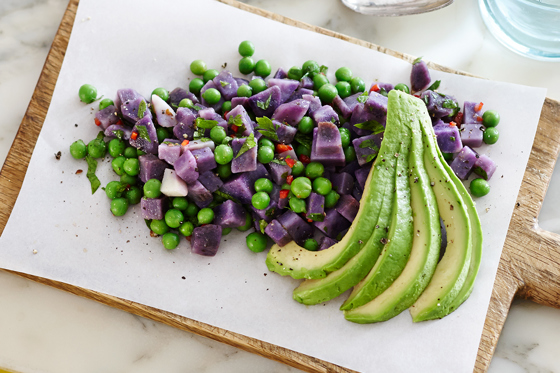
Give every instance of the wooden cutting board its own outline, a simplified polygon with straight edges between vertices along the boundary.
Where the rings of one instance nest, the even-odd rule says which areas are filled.
[[[560,236],[539,228],[536,222],[554,167],[560,148],[560,103],[547,98],[543,107],[535,139],[509,228],[497,274],[476,361],[474,372],[483,372],[487,370],[512,301],[514,297],[529,299],[544,305],[560,308]],[[0,235],[4,229],[21,188],[34,146],[44,121],[67,47],[79,0],[70,0],[48,56],[28,108],[0,174]],[[164,311],[101,293],[24,273],[7,271],[14,274],[94,300],[98,302],[222,342],[310,372],[350,372],[352,371],[312,357]],[[390,50],[373,44],[288,18],[232,0],[218,0],[230,5],[279,22],[334,37],[411,62],[414,57]],[[430,68],[451,73],[470,75],[435,64],[429,63]]]

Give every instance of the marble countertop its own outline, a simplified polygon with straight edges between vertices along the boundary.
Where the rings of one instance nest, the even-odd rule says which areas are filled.
[[[298,370],[252,354],[133,315],[5,273],[0,271],[0,368],[26,373],[45,372],[183,372],[294,372]],[[363,16],[347,9],[337,0],[245,0],[250,4],[294,18],[429,60],[456,69],[487,78],[548,88],[548,97],[560,100],[560,63],[538,62],[518,56],[500,45],[487,31],[480,17],[477,0],[463,0],[435,13],[397,18],[380,18]],[[4,160],[24,114],[45,59],[67,4],[67,0],[1,0],[0,5],[0,100],[3,104],[3,119],[0,123],[0,163]],[[560,372],[560,310],[543,307],[527,301],[514,301],[489,371],[493,373],[506,372]],[[556,169],[539,218],[540,227],[560,234],[560,171]]]

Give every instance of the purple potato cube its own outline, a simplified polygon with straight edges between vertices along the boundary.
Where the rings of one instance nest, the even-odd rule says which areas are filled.
[[[235,132],[240,135],[245,136],[249,136],[254,130],[253,123],[244,107],[240,105],[232,108],[230,112],[226,115],[226,118],[230,124],[230,126],[233,125],[233,118],[239,117],[242,123],[245,128],[244,130],[239,128]]]
[[[362,191],[364,190],[366,181],[368,176],[371,169],[371,164],[367,164],[369,165],[364,166],[357,170],[356,170],[354,174],[359,187]]]
[[[311,114],[310,115],[313,120],[317,123],[324,122],[330,122],[334,124],[335,124],[339,123],[339,119],[338,115],[332,107],[333,106],[327,105],[325,105],[315,111]]]
[[[168,164],[173,165],[176,160],[180,157],[181,153],[181,148],[179,140],[169,139],[165,139],[158,147],[158,155],[159,159],[166,161]]]
[[[117,94],[114,102],[117,109],[120,114],[121,111],[122,103],[133,100],[141,96],[138,92],[133,89],[118,89]]]
[[[433,120],[440,118],[447,122],[449,122],[458,110],[459,106],[458,102],[453,96],[447,95],[440,95],[439,93],[428,90],[422,93],[420,98],[425,102],[428,112]]]
[[[210,171],[207,171],[201,174],[200,173],[198,180],[209,192],[213,193],[218,190],[223,186],[223,182],[222,181],[214,172]]]
[[[194,183],[199,177],[199,173],[197,170],[197,162],[192,152],[188,150],[184,150],[182,155],[175,161],[174,166],[177,175],[181,178],[188,184]]]
[[[316,251],[321,251],[327,249],[337,243],[338,241],[326,236],[324,236],[320,238],[318,242],[319,244],[319,249]]]
[[[352,222],[357,214],[359,209],[359,202],[355,198],[350,195],[342,195],[334,209],[346,219],[350,222]]]
[[[364,93],[360,92],[358,92],[344,99],[343,100],[351,111],[355,110],[354,109],[360,102],[357,100],[359,96],[360,96]]]
[[[155,155],[151,154],[140,155],[138,159],[139,161],[139,175],[140,180],[144,183],[151,179],[157,179],[161,181],[163,177],[165,170],[167,167],[167,163],[159,159]]]
[[[178,107],[180,102],[184,99],[187,98],[189,99],[195,104],[199,102],[198,98],[193,94],[180,87],[177,87],[169,93],[169,104],[175,107]]]
[[[265,116],[269,117],[273,114],[276,109],[283,101],[281,101],[281,90],[279,86],[275,85],[271,87],[250,97],[248,100],[248,105],[252,110],[256,117],[261,117]]]
[[[221,115],[217,114],[213,108],[206,108],[198,111],[198,116],[203,119],[208,120],[213,120],[217,122],[217,125],[221,126],[226,132],[227,134],[227,122],[223,119]],[[210,130],[212,129],[206,129],[205,131],[205,135],[206,137],[210,137]]]
[[[324,196],[314,192],[312,192],[307,200],[307,207],[306,218],[315,221],[323,221],[325,216],[324,208],[325,204],[325,198]]]
[[[273,190],[269,194],[271,201],[273,201],[278,202],[279,198],[279,195],[281,188],[279,185],[275,184],[273,184]]]
[[[276,72],[273,77],[273,79],[283,79],[287,78],[287,74],[285,70],[284,69],[280,67]]]
[[[104,130],[105,130],[111,125],[117,124],[120,120],[119,115],[118,117],[117,108],[113,105],[111,105],[97,112],[95,116],[95,123],[99,126]]]
[[[354,107],[350,121],[350,123],[353,127],[353,131],[359,136],[362,136],[372,134],[371,131],[356,127],[355,125],[370,121],[376,121],[385,127],[386,119],[388,98],[376,92],[370,92],[369,96],[364,104],[359,103]]]
[[[107,127],[104,132],[105,136],[111,138],[117,138],[117,131],[122,131],[123,135],[123,139],[128,141],[130,138],[132,131],[130,127],[126,127],[122,125],[118,124],[112,124]]]
[[[345,166],[339,169],[339,172],[345,172],[350,174],[354,174],[357,170],[361,168],[357,160],[353,160],[355,161],[350,162]]]
[[[217,167],[213,151],[208,147],[204,147],[204,148],[193,150],[191,152],[195,159],[197,164],[197,172],[200,174],[211,170]]]
[[[251,198],[255,192],[254,187],[254,181],[249,173],[241,173],[236,175],[232,175],[223,185],[220,189],[223,192],[229,195],[244,204],[251,204]]]
[[[157,154],[159,142],[158,144],[157,132],[151,118],[146,116],[137,122],[133,128],[132,133],[136,133],[136,139],[130,139],[130,145],[147,153]],[[147,138],[143,138],[147,132]]]
[[[313,134],[311,154],[310,159],[313,161],[317,161],[322,163],[326,166],[345,166],[345,158],[341,142],[340,132],[334,123],[330,122],[320,122],[317,127],[313,129]]]
[[[355,151],[358,162],[361,167],[369,162],[371,162],[375,158],[379,151],[383,137],[384,132],[378,134],[365,136],[357,138],[352,141]]]
[[[184,107],[181,107],[177,109],[176,117],[177,125],[173,128],[173,132],[176,138],[180,140],[192,140],[194,133],[194,125],[196,117],[192,110]]]
[[[480,155],[476,161],[473,168],[473,172],[486,180],[490,180],[496,169],[496,165],[494,161],[490,159],[487,155]]]
[[[353,190],[352,195],[356,200],[360,201],[362,197],[363,191],[359,189],[359,186],[355,185]]]
[[[300,81],[300,88],[310,89],[311,91],[314,87],[314,84],[312,78],[307,75],[306,75],[302,77]]]
[[[143,219],[147,219],[149,220],[154,219],[159,220],[163,219],[168,205],[168,201],[167,197],[155,198],[150,199],[145,197],[141,199],[141,214]]]
[[[230,101],[233,97],[237,96],[238,83],[237,82],[229,71],[225,70],[214,77],[213,81],[217,88],[220,92],[222,97],[227,101]]]
[[[274,219],[269,223],[265,229],[265,233],[279,246],[282,247],[288,243],[292,241],[292,239],[290,235],[287,231],[278,221]]]
[[[251,205],[249,207],[255,220],[264,220],[268,223],[273,219],[280,215],[280,209],[275,201],[271,199],[269,206],[264,209],[257,209]]]
[[[451,168],[456,174],[460,179],[465,180],[469,177],[476,162],[478,158],[478,154],[466,145],[457,155],[452,162],[450,166]]]
[[[463,117],[462,124],[481,124],[482,120],[482,115],[481,111],[482,107],[478,102],[465,101],[463,109]],[[480,110],[475,110],[478,108]]]
[[[243,78],[235,77],[234,78],[238,85],[238,87],[242,85],[249,85],[249,80]]]
[[[431,79],[429,71],[426,63],[422,60],[421,60],[413,64],[411,74],[411,89],[412,93],[424,90],[430,85]]]
[[[224,101],[225,101],[223,97],[220,98],[219,102],[213,105],[209,105],[204,99],[202,95],[207,90],[211,88],[213,88],[219,90],[217,85],[211,80],[209,80],[202,88],[200,92],[201,102],[204,106],[213,108],[215,112],[216,111],[220,110]]]
[[[333,105],[336,105],[342,115],[342,117],[346,119],[350,118],[352,111],[348,106],[344,100],[338,95],[333,99]]]
[[[286,184],[287,176],[291,175],[292,169],[286,164],[282,164],[271,162],[267,164],[270,176],[273,182],[279,185]]]
[[[303,98],[304,95],[313,95],[314,90],[301,87],[300,87],[290,96],[286,102],[289,102],[294,100]]]
[[[279,122],[275,120],[274,119],[273,123],[276,127],[276,133],[278,137],[278,142],[280,143],[287,144],[291,144],[297,132],[297,128]]]
[[[462,124],[460,132],[460,139],[463,145],[472,148],[476,148],[482,146],[483,140],[483,126],[480,124]],[[439,144],[439,138],[438,141]]]
[[[394,89],[394,85],[390,83],[384,83],[378,82],[376,83],[372,83],[372,84],[369,90],[370,92],[373,91],[381,94],[384,90],[385,93],[389,93],[390,91]]]
[[[289,79],[277,79],[271,78],[273,79],[269,79],[267,83],[268,87],[272,87],[275,86],[279,87],[280,91],[280,104],[285,102],[300,86],[300,82],[295,80]]]
[[[340,172],[342,173],[335,173],[331,174],[330,178],[332,185],[332,189],[341,195],[351,194],[354,186],[354,180],[352,176],[348,173]]]
[[[221,226],[225,228],[235,228],[240,227],[244,225],[246,221],[246,213],[245,209],[241,205],[234,202],[230,200],[226,200],[224,203],[220,204],[213,209],[215,214],[214,218],[213,223]]]
[[[288,124],[292,126],[296,126],[301,120],[306,113],[309,107],[310,103],[309,101],[301,99],[297,99],[287,103],[281,104],[275,111],[272,118],[279,122]]]
[[[438,145],[441,152],[446,153],[457,153],[462,149],[463,145],[462,140],[461,142],[462,135],[456,125],[451,125],[441,121],[433,127],[434,132],[437,138]]]
[[[231,99],[232,109],[238,106],[243,106],[246,110],[249,106],[248,105],[248,97],[235,97]]]
[[[206,256],[215,256],[219,248],[222,232],[222,227],[218,225],[213,224],[209,224],[204,226],[198,227],[193,230],[191,241],[191,251],[195,254]]]
[[[313,234],[313,227],[305,221],[298,215],[292,211],[287,211],[281,215],[277,218],[278,222],[286,229],[292,238],[299,245],[303,245],[306,239],[312,238]]]
[[[188,188],[189,192],[187,196],[193,202],[200,208],[208,207],[213,200],[212,193],[205,188],[197,179],[194,183],[188,184]]]
[[[350,222],[341,215],[334,209],[327,209],[326,214],[324,221],[320,222],[313,222],[314,226],[326,235],[332,238],[335,238],[341,233],[350,227]]]
[[[246,142],[247,138],[234,138],[231,144],[233,151],[234,157],[231,163],[231,167],[232,173],[239,173],[251,171],[255,171],[257,168],[257,151],[258,147],[254,146],[242,154],[237,156],[243,145]]]
[[[322,104],[320,98],[311,94],[304,94],[306,95],[302,95],[302,99],[303,99],[310,102],[309,107],[307,113],[309,117],[310,115],[313,119],[313,114],[322,107]]]
[[[149,109],[146,100],[140,96],[135,99],[123,102],[121,106],[121,112],[124,120],[132,124],[136,123],[142,118],[147,118],[151,119],[152,117],[151,111]],[[141,108],[143,101],[145,109],[144,112],[139,115],[139,111]]]

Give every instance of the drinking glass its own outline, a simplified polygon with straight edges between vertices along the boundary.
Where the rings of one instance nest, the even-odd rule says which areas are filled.
[[[423,13],[439,9],[451,4],[454,0],[342,0],[342,3],[351,9],[357,12],[369,15],[380,16],[399,16]]]

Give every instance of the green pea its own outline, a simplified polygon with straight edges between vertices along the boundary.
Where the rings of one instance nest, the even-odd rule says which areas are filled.
[[[304,248],[309,251],[317,251],[319,247],[319,245],[317,241],[315,239],[311,238],[309,239],[307,239],[304,243]]]
[[[350,96],[352,92],[350,83],[349,83],[345,81],[339,81],[341,82],[337,82],[335,86],[338,94],[341,98],[345,98]]]
[[[295,66],[291,67],[293,68],[290,68],[287,74],[287,77],[290,79],[297,80],[301,80],[303,76],[303,74],[302,69],[299,68]]]
[[[198,213],[200,210],[196,204],[190,202],[186,210],[185,211],[186,216],[191,217],[196,217]]]
[[[129,158],[136,158],[138,157],[137,150],[136,148],[129,146],[130,147],[126,147],[123,154],[124,154],[124,157]]]
[[[140,203],[142,196],[142,192],[140,188],[136,186],[131,186],[125,193],[125,197],[128,201],[130,205],[134,205]]]
[[[317,74],[313,77],[314,87],[317,90],[319,90],[323,85],[328,84],[329,84],[329,82],[328,78],[324,75],[319,73],[320,74]]]
[[[410,94],[410,89],[407,85],[403,83],[398,83],[400,84],[395,85],[394,89],[397,90],[404,92],[408,94]]]
[[[207,68],[206,63],[203,61],[199,59],[192,61],[190,65],[190,69],[193,74],[201,76],[206,72]]]
[[[167,225],[171,228],[177,228],[182,224],[184,220],[184,216],[183,214],[180,210],[174,209],[169,209],[165,214],[164,218]]]
[[[247,75],[253,72],[256,66],[255,61],[250,57],[245,57],[241,59],[240,60],[238,66],[240,73]]]
[[[160,127],[159,126],[156,130],[156,132],[159,144],[160,142],[161,144],[164,140],[172,137],[170,132],[168,128]]]
[[[499,137],[499,133],[497,129],[494,127],[487,127],[483,134],[483,141],[487,144],[494,144],[498,141]]]
[[[78,159],[82,159],[86,157],[87,153],[87,145],[82,141],[84,140],[79,139],[71,144],[70,147],[70,153],[73,158]]]
[[[138,180],[137,176],[132,176],[125,173],[122,174],[120,178],[121,183],[125,184],[126,185],[136,185],[138,181]]]
[[[227,137],[226,130],[222,127],[218,125],[213,127],[210,131],[210,136],[211,140],[215,142],[217,144],[222,144],[223,140]]]
[[[161,193],[161,183],[162,182],[157,179],[150,179],[143,185],[144,196],[151,199],[160,197]]]
[[[499,124],[500,120],[500,116],[498,112],[494,110],[488,110],[483,113],[482,117],[484,126],[489,127],[495,127]]]
[[[335,97],[337,96],[338,92],[335,86],[329,83],[330,84],[325,84],[320,87],[318,91],[318,95],[322,102],[327,104],[332,102]]]
[[[99,109],[100,111],[114,104],[113,100],[109,99],[110,98],[106,98],[102,100],[101,100],[99,104]]]
[[[123,155],[125,150],[126,146],[125,142],[121,139],[115,138],[110,141],[108,145],[108,151],[110,155],[114,158]]]
[[[270,162],[274,159],[274,150],[272,147],[266,146],[260,146],[258,150],[257,155],[258,161],[261,163],[266,164]]]
[[[364,80],[358,77],[353,77],[350,82],[352,91],[352,93],[364,92],[365,90],[365,84]]]
[[[351,137],[350,131],[347,128],[341,127],[340,126],[339,130],[341,138],[342,147],[345,148],[349,146],[350,145]]]
[[[248,248],[252,251],[256,253],[264,251],[266,248],[268,239],[266,235],[259,232],[254,232],[249,234],[246,238],[246,244]]]
[[[245,40],[240,43],[238,49],[239,54],[244,57],[249,57],[253,55],[255,51],[255,47],[253,43],[251,41]]]
[[[323,175],[324,171],[324,167],[321,163],[317,162],[310,162],[307,166],[305,171],[306,175],[309,179],[314,179]]]
[[[259,147],[267,146],[272,148],[273,149],[275,148],[274,143],[270,140],[264,137],[262,137],[259,141]]]
[[[356,160],[356,155],[354,147],[351,145],[350,145],[345,148],[344,147],[344,151],[345,159],[347,163]]]
[[[304,134],[308,134],[312,133],[314,126],[313,120],[308,116],[304,116],[300,121],[298,124],[298,131]]]
[[[271,74],[271,66],[269,62],[266,60],[262,59],[258,61],[257,62],[254,70],[256,75],[264,78]]]
[[[134,176],[138,175],[140,170],[139,169],[139,163],[138,159],[134,158],[129,158],[124,162],[123,167],[124,172],[129,175]]]
[[[185,107],[190,108],[194,106],[194,104],[192,100],[188,98],[185,98],[180,101],[178,106],[181,107]]]
[[[315,74],[319,72],[320,70],[319,64],[316,61],[312,60],[307,60],[302,66],[302,70],[304,74],[307,73],[313,76]]]
[[[87,104],[94,102],[97,98],[97,90],[93,85],[87,84],[83,84],[79,89],[79,99],[83,102]]]
[[[490,187],[487,181],[481,178],[477,178],[473,180],[472,180],[470,184],[470,190],[472,195],[476,197],[482,197],[486,195],[490,192]]]
[[[206,83],[209,81],[214,79],[219,73],[217,70],[213,69],[208,69],[210,70],[206,70],[203,75],[203,82]]]
[[[289,205],[291,210],[296,213],[302,213],[306,212],[306,204],[305,200],[298,198],[294,196],[289,199]]]
[[[173,208],[179,210],[183,211],[186,210],[189,204],[188,200],[184,197],[175,197],[174,199],[173,197],[172,204]]]
[[[310,179],[306,177],[298,177],[293,180],[290,187],[291,192],[298,198],[303,199],[307,198],[311,194],[312,188],[312,184]]]
[[[111,201],[111,204],[110,209],[114,216],[121,216],[125,215],[128,209],[128,200],[125,198],[116,198]]]
[[[169,99],[169,91],[164,88],[163,88],[160,87],[153,90],[151,95],[153,96],[154,95],[159,96],[162,100],[167,102]]]
[[[284,183],[283,185],[282,183],[281,190],[287,190],[291,191],[291,185],[287,183]]]
[[[250,214],[248,213],[246,213],[246,218],[245,223],[243,226],[239,227],[237,227],[237,230],[244,232],[250,229],[253,225],[253,220]]]
[[[199,94],[204,85],[205,84],[203,80],[199,78],[194,78],[189,84],[189,91],[194,94],[197,95]]]
[[[192,235],[194,229],[194,225],[189,221],[185,222],[184,222],[178,229],[180,233],[187,237]]]
[[[220,101],[221,97],[221,93],[215,88],[209,88],[202,94],[202,98],[210,105],[212,105],[216,104]]]
[[[261,92],[267,89],[266,83],[263,79],[257,78],[256,79],[252,79],[249,83],[249,85],[252,89],[253,94],[256,94]]]
[[[151,221],[150,226],[150,230],[156,234],[158,235],[162,235],[168,232],[169,231],[169,227],[165,221],[163,220],[157,220],[155,219]]]
[[[245,84],[243,84],[238,87],[237,94],[238,97],[251,97],[252,93],[252,89],[249,85]]]
[[[115,173],[120,176],[124,174],[124,168],[123,170],[124,163],[126,160],[126,158],[122,156],[115,158],[111,161],[112,167]]]
[[[305,167],[301,161],[296,161],[293,167],[292,168],[292,175],[297,177],[304,173],[305,169]]]
[[[313,188],[315,192],[321,195],[327,195],[332,189],[332,184],[330,180],[323,177],[317,177],[313,182]]]
[[[107,184],[105,188],[105,192],[108,198],[112,200],[113,199],[121,197],[124,189],[122,185],[119,181],[112,181]]]
[[[221,165],[224,165],[232,161],[233,157],[233,151],[232,149],[229,145],[223,144],[216,146],[214,154],[216,162]]]
[[[260,210],[265,209],[269,206],[270,202],[270,196],[265,192],[256,192],[252,197],[251,202],[254,208],[258,209]]]
[[[295,151],[298,156],[305,155],[309,157],[311,154],[311,149],[308,147],[302,144],[298,144],[295,149]]]
[[[94,139],[88,143],[87,148],[88,154],[93,158],[104,158],[107,150],[107,144],[101,139]]]
[[[201,225],[204,224],[209,224],[213,221],[214,217],[214,211],[210,208],[205,207],[207,208],[202,208],[197,214],[198,223]]]
[[[226,163],[228,164],[223,164],[225,165],[218,164],[216,172],[220,178],[225,179],[232,175],[231,167],[231,163]]]
[[[173,250],[174,249],[178,246],[180,241],[179,237],[176,233],[168,232],[169,233],[165,233],[162,237],[162,243],[165,249],[169,250]]]
[[[335,76],[338,81],[341,81],[350,82],[353,76],[353,74],[351,70],[347,67],[342,67],[338,69],[337,69],[335,73]]]
[[[325,195],[325,207],[328,208],[334,208],[336,205],[340,197],[340,196],[335,190],[331,190],[330,192]]]
[[[222,105],[222,113],[224,113],[228,112],[232,109],[232,105],[231,101],[224,101]]]
[[[222,236],[229,235],[227,234],[231,233],[232,229],[233,228],[222,228]]]
[[[260,178],[255,181],[254,186],[256,192],[261,192],[272,193],[273,189],[273,185],[272,181],[266,178]]]
[[[143,151],[142,151],[139,147],[137,150],[137,156],[145,155],[147,153]]]

